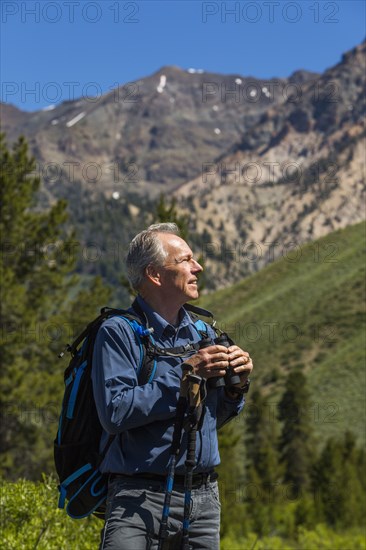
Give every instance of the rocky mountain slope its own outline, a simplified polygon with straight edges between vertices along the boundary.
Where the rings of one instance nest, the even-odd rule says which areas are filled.
[[[342,61],[321,75],[299,70],[287,79],[260,80],[239,75],[218,75],[195,69],[182,70],[176,67],[164,67],[151,76],[123,85],[100,97],[85,97],[32,113],[24,112],[8,104],[1,104],[2,127],[11,143],[21,133],[27,137],[44,182],[40,202],[46,204],[61,196],[69,199],[73,223],[81,229],[82,238],[118,239],[122,231],[125,241],[131,228],[147,222],[143,209],[163,191],[168,197],[175,196],[182,211],[188,213],[191,227],[197,234],[194,243],[206,258],[206,265],[216,277],[210,277],[212,286],[225,286],[282,255],[288,255],[297,244],[317,238],[333,230],[364,219],[365,165],[364,145],[365,85],[365,42],[343,56]],[[95,264],[92,269],[102,272],[103,268]],[[93,226],[103,218],[97,229]]]
[[[212,163],[207,162],[200,176],[180,187],[175,196],[191,215],[191,220],[198,232],[205,231],[207,264],[216,269],[220,286],[225,286],[228,280],[237,280],[241,275],[256,270],[275,258],[284,256],[295,259],[297,246],[301,243],[318,238],[334,230],[365,219],[365,130],[364,126],[365,104],[365,43],[343,56],[341,63],[327,71],[314,82],[306,82],[293,88],[293,94],[284,102],[268,109],[257,123],[244,133],[240,142],[234,146],[231,153]],[[227,270],[222,269],[227,261]]]
[[[59,172],[63,170],[63,179],[71,173],[85,185],[95,188],[92,179],[98,179],[98,191],[108,194],[117,189],[122,193],[139,190],[144,194],[155,195],[161,191],[167,192],[201,173],[203,159],[214,160],[232,148],[246,131],[257,123],[268,107],[283,102],[283,90],[289,83],[312,79],[315,75],[304,71],[295,74],[287,80],[275,79],[267,81],[233,75],[226,76],[202,72],[192,69],[187,71],[174,67],[164,67],[152,76],[121,86],[100,97],[85,97],[32,113],[25,113],[9,105],[2,104],[2,125],[11,141],[22,132],[29,141],[32,150],[41,164],[56,163]],[[92,162],[98,163],[99,171],[83,169]],[[268,91],[272,87],[279,91],[272,98]]]

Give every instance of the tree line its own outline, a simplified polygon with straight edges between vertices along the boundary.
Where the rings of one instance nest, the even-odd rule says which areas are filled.
[[[356,439],[351,431],[347,431],[338,438],[332,437],[319,444],[314,434],[311,397],[307,388],[306,377],[300,367],[290,372],[286,379],[284,392],[277,405],[272,402],[270,396],[257,388],[248,397],[248,409],[243,422],[245,460],[242,460],[242,470],[232,468],[233,442],[239,439],[237,426],[221,435],[222,463],[220,470],[224,512],[223,535],[245,536],[254,531],[259,536],[278,535],[293,538],[300,527],[310,529],[320,523],[339,531],[363,526],[366,508],[365,450],[356,445]]]

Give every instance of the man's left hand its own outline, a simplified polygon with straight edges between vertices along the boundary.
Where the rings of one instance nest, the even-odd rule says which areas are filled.
[[[230,366],[233,368],[235,373],[239,375],[243,383],[247,380],[253,369],[253,364],[252,360],[249,355],[249,353],[243,350],[239,347],[235,345],[228,348],[228,358]]]
[[[239,346],[233,345],[228,348],[228,355],[229,365],[240,378],[240,383],[235,386],[239,388],[243,387],[246,383],[253,369],[253,363],[248,352],[244,351]],[[229,388],[225,389],[228,396],[232,398],[238,398],[237,394],[233,392],[232,393]]]

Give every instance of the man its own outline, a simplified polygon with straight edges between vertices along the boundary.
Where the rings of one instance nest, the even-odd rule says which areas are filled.
[[[141,550],[157,548],[165,493],[165,481],[170,454],[174,422],[182,375],[182,361],[198,376],[206,380],[224,376],[229,364],[240,377],[240,384],[235,388],[216,388],[206,384],[203,421],[196,440],[196,460],[191,498],[189,541],[192,549],[215,550],[219,549],[220,508],[217,481],[213,470],[219,463],[217,429],[240,412],[244,403],[243,397],[253,365],[248,353],[235,345],[228,348],[213,344],[185,357],[158,357],[156,372],[150,384],[138,385],[136,371],[140,358],[139,345],[128,321],[120,317],[113,317],[106,321],[99,330],[94,349],[93,386],[99,417],[106,434],[117,434],[102,464],[102,471],[110,473],[106,518],[100,549],[106,550]],[[193,257],[190,247],[179,235],[177,225],[170,223],[152,225],[131,241],[126,261],[128,277],[133,288],[138,291],[137,304],[144,317],[144,324],[153,329],[153,337],[160,348],[171,348],[200,341],[201,337],[183,304],[199,297],[197,280],[202,267]],[[184,502],[184,479],[187,438],[183,435],[181,448],[177,461],[168,525],[172,540],[177,539],[182,526]],[[215,338],[214,330],[210,327],[210,337]],[[179,549],[178,541],[169,547]]]

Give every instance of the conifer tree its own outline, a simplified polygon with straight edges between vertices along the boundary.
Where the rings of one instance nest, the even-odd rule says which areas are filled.
[[[77,281],[71,276],[76,260],[73,250],[75,238],[72,232],[66,230],[67,213],[65,201],[57,201],[47,210],[40,210],[37,206],[37,195],[40,188],[40,178],[34,174],[35,160],[29,156],[27,142],[21,137],[9,150],[4,136],[0,135],[0,222],[1,242],[0,275],[1,279],[0,346],[1,371],[0,376],[1,389],[0,402],[2,421],[0,425],[1,474],[13,479],[20,475],[30,478],[37,478],[42,471],[49,471],[52,464],[52,441],[57,429],[57,423],[63,384],[62,374],[65,367],[57,358],[56,353],[70,338],[71,317],[66,315],[73,303],[69,299],[71,287]],[[80,323],[80,314],[88,308],[89,313],[101,290],[95,287],[93,296],[86,299],[82,308],[76,295],[72,324]]]
[[[318,460],[314,466],[313,475],[313,488],[318,514],[330,525],[334,527],[346,528],[355,525],[362,525],[365,513],[365,489],[360,478],[360,474],[364,477],[364,472],[360,472],[360,451],[357,447],[353,434],[346,432],[342,441],[331,437],[327,442]]]
[[[259,390],[255,390],[251,397],[250,407],[246,422],[246,449],[248,463],[255,468],[263,484],[272,484],[278,482],[280,478],[279,458],[277,448],[277,422],[274,405],[270,402],[269,397],[263,395]]]
[[[247,527],[245,519],[246,517],[246,510],[244,502],[244,489],[242,457],[243,451],[243,444],[240,429],[240,424],[241,420],[239,416],[235,422],[235,420],[225,425],[218,433],[220,455],[221,463],[217,470],[219,474],[219,485],[222,517],[221,518],[221,535],[224,536],[228,534],[239,537],[246,533]]]
[[[289,490],[293,497],[297,497],[308,490],[310,486],[311,467],[313,462],[313,432],[311,424],[309,412],[310,408],[309,395],[306,385],[306,379],[301,370],[297,369],[288,375],[284,393],[278,407],[279,413],[279,420],[283,422],[282,427],[279,446],[281,463],[284,468],[284,482],[289,484]]]
[[[247,471],[246,479],[248,488],[247,495],[250,514],[255,532],[262,535],[270,532],[274,525],[274,515],[275,507],[279,497],[278,490],[281,479],[281,472],[277,448],[278,444],[277,435],[277,420],[274,407],[269,398],[263,395],[259,390],[255,390],[252,395],[246,422],[246,436],[245,441],[246,445]]]
[[[184,240],[188,239],[189,232],[188,225],[188,216],[180,215],[178,211],[175,197],[171,200],[170,204],[167,203],[163,194],[161,194],[155,208],[154,217],[153,223],[162,223],[171,222],[176,223],[180,231],[181,236]]]
[[[6,145],[5,136],[0,135],[0,229],[2,241],[2,253],[0,261],[1,289],[1,339],[0,346],[1,368],[1,407],[4,420],[0,429],[0,441],[5,472],[21,471],[28,475],[27,458],[36,450],[37,430],[45,403],[39,398],[49,375],[49,365],[42,361],[45,355],[46,322],[62,303],[65,295],[65,277],[72,268],[72,258],[68,251],[71,237],[63,235],[63,225],[67,218],[65,201],[58,201],[47,211],[36,211],[36,198],[40,185],[40,179],[34,175],[35,161],[28,156],[28,148],[24,138],[19,138],[10,151]]]

